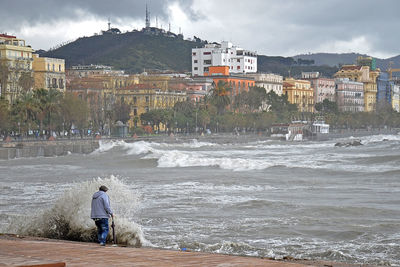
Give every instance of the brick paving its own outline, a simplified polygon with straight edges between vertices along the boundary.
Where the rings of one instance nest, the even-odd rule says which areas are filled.
[[[69,267],[80,266],[116,266],[120,267],[129,266],[155,266],[159,267],[170,266],[217,266],[222,267],[245,266],[266,266],[277,267],[281,266],[298,267],[303,267],[308,264],[293,263],[263,259],[254,257],[246,257],[196,252],[188,252],[147,248],[115,247],[110,246],[102,247],[97,244],[54,240],[38,240],[22,238],[3,238],[0,238],[0,266],[19,266],[52,267],[60,267],[65,266]]]

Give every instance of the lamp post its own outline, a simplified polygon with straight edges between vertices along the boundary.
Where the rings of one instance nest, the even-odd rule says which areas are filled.
[[[196,109],[195,118],[195,133],[197,134],[198,127],[197,126],[197,111]]]

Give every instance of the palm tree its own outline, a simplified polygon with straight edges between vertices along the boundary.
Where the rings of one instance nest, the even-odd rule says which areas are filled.
[[[227,83],[223,81],[219,81],[217,85],[212,89],[211,98],[210,100],[213,105],[216,106],[218,114],[220,115],[224,113],[225,109],[225,107],[232,103],[229,96],[229,92],[231,89]]]

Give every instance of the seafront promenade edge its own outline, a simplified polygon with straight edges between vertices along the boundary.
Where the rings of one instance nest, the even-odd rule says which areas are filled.
[[[87,266],[94,266],[103,267],[116,266],[120,267],[131,266],[155,266],[159,267],[168,266],[186,266],[190,267],[203,266],[237,267],[248,266],[264,266],[279,267],[283,266],[294,267],[315,266],[348,267],[363,266],[343,263],[322,261],[306,260],[298,260],[291,258],[279,260],[275,260],[258,257],[238,256],[197,252],[159,249],[152,248],[114,247],[110,245],[102,247],[94,243],[89,243],[29,237],[23,237],[14,235],[0,234],[0,266],[30,266],[53,267],[64,266],[68,267]]]

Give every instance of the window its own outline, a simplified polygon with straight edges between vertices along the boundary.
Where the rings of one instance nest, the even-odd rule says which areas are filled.
[[[209,70],[209,67],[204,67],[203,71],[206,72],[210,71]]]
[[[61,65],[59,65],[59,72],[61,72]]]
[[[240,62],[240,59],[237,59],[237,62]]]
[[[137,97],[135,97],[137,96],[133,97],[133,103],[136,104],[137,102]]]
[[[59,79],[59,87],[60,89],[64,89],[64,83],[63,79]]]
[[[198,67],[194,67],[194,70],[198,70]]]
[[[240,66],[237,66],[237,70],[241,69],[240,68]]]
[[[204,64],[211,64],[211,60],[204,60]]]
[[[211,52],[203,52],[203,55],[211,55]]]
[[[55,65],[53,63],[52,68],[52,70],[55,71]]]
[[[52,80],[52,86],[53,88],[57,88],[57,80],[58,79],[54,78]]]
[[[198,60],[194,60],[195,65],[197,62],[198,64]]]
[[[149,96],[146,96],[145,99],[146,103],[150,102],[149,101]]]
[[[196,56],[196,52],[193,52],[192,55],[195,56]]]
[[[135,117],[136,115],[137,117],[137,109],[135,107],[133,111]]]

